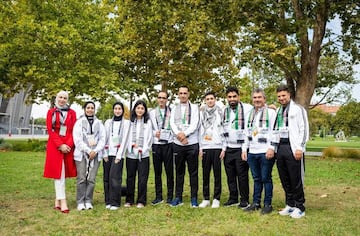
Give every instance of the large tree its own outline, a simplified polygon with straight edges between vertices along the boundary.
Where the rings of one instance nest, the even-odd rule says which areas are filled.
[[[37,98],[49,101],[60,90],[68,90],[72,99],[87,96],[100,100],[104,100],[110,92],[119,88],[118,77],[115,68],[118,62],[115,45],[117,35],[111,28],[111,18],[108,17],[109,11],[106,6],[97,1],[82,0],[47,1],[39,0],[19,0],[15,1],[0,1],[1,15],[0,31],[1,37],[0,60],[0,93],[10,96],[21,89],[26,89],[31,101]]]
[[[331,89],[341,81],[350,84],[355,83],[351,66],[359,61],[359,37],[358,33],[359,27],[359,14],[360,6],[358,1],[304,0],[280,0],[276,1],[268,0],[260,1],[239,1],[234,4],[234,14],[241,22],[239,38],[239,47],[240,55],[238,59],[242,65],[249,65],[259,70],[267,70],[270,66],[274,77],[283,77],[290,87],[293,98],[299,103],[308,108],[315,90],[324,95],[329,94]],[[329,21],[336,20],[342,27],[342,35],[337,35],[335,31],[331,31],[328,27]]]
[[[223,84],[238,73],[232,62],[234,55],[235,34],[231,31],[224,30],[221,21],[227,17],[226,11],[228,8],[219,1],[208,3],[193,0],[181,1],[164,1],[160,0],[142,1],[132,1],[116,1],[115,19],[120,30],[119,55],[125,62],[120,72],[122,78],[132,78],[132,92],[138,95],[144,93],[151,100],[155,91],[155,86],[159,85],[161,90],[169,90],[174,94],[180,85],[187,85],[190,89],[192,99],[200,99],[205,90],[213,89],[218,92],[223,91]]]
[[[333,125],[335,129],[335,133],[341,130],[345,133],[346,136],[357,135],[355,136],[360,136],[360,102],[355,102],[353,101],[343,106],[337,111],[335,118],[333,120]]]

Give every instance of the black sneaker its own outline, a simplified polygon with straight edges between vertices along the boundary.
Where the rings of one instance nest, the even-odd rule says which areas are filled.
[[[239,203],[238,208],[244,209],[250,206],[251,205],[247,202],[240,202],[240,205]]]
[[[261,214],[268,214],[272,212],[273,208],[271,205],[265,205],[263,209],[262,207]]]
[[[228,201],[224,203],[224,207],[228,207],[233,206],[238,204],[238,201],[234,200],[230,200],[232,199],[228,200]]]
[[[156,199],[152,201],[152,205],[156,205],[161,203],[164,201],[161,199]]]
[[[168,198],[166,201],[167,204],[171,204],[172,200],[172,198]]]
[[[250,205],[244,209],[242,209],[246,212],[251,212],[261,209],[261,208],[260,204],[254,203]]]

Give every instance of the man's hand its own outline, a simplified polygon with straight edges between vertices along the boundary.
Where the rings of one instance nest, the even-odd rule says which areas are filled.
[[[225,152],[226,151],[222,150],[219,156],[220,159],[223,160],[225,156]]]
[[[247,152],[242,152],[241,157],[243,161],[247,161]]]
[[[181,142],[183,142],[184,139],[186,139],[186,136],[184,132],[179,132],[176,137],[177,137],[177,139]]]
[[[301,160],[302,156],[303,158],[303,154],[302,150],[297,149],[295,152],[295,159],[297,160]]]
[[[273,158],[274,156],[274,150],[270,149],[268,149],[265,156],[267,160],[269,160]]]
[[[156,131],[155,137],[156,136],[159,140],[160,136],[160,131]]]

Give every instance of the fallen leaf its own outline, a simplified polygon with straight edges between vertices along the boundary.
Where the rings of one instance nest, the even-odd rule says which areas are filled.
[[[328,197],[328,194],[324,194],[320,196],[320,198],[324,198]]]

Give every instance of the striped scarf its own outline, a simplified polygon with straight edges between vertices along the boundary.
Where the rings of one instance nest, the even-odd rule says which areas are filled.
[[[142,119],[140,121],[136,119],[135,118],[134,122],[131,122],[132,134],[132,152],[134,148],[136,146],[137,146],[139,151],[139,156],[141,160],[141,154],[144,143],[144,118],[140,118]],[[137,136],[137,129],[138,125],[140,125],[140,130],[138,138]]]
[[[269,126],[269,122],[268,109],[267,107],[263,107],[263,108],[256,112],[254,108],[252,110],[249,117],[248,124],[248,128],[252,128],[255,124],[254,125],[254,120],[258,112],[262,112],[261,113],[260,117],[261,116],[259,120],[259,126],[261,129],[264,125],[267,129]]]
[[[67,117],[68,112],[69,108],[66,104],[64,107],[56,107],[56,109],[54,111],[52,115],[52,128],[54,129],[56,126],[56,114],[59,113],[59,118],[60,116],[59,121],[60,125],[59,127],[64,124]]]
[[[180,104],[176,106],[175,110],[174,121],[179,130],[182,130],[183,125],[190,124],[190,116],[191,110],[190,112],[191,107],[190,103],[186,103],[188,104]],[[182,116],[181,107],[184,106],[185,106],[185,111],[183,115]]]
[[[162,114],[160,108],[161,107],[157,107],[155,114],[156,118],[157,126],[158,124],[158,129],[170,129],[170,108],[166,106],[165,109],[165,114]]]
[[[216,111],[220,112],[219,111],[219,107],[215,105],[216,106],[211,107],[205,106],[205,107],[202,114],[203,114],[203,117],[202,124],[205,130],[206,130],[211,127],[211,126],[215,124],[216,118]]]

